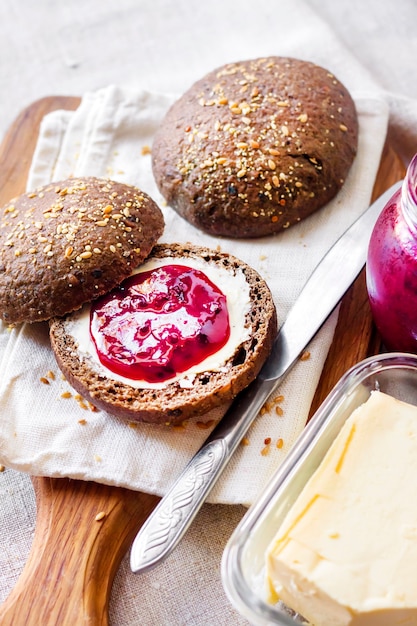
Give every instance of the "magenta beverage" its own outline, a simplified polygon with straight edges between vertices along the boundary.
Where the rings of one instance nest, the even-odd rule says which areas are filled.
[[[388,202],[378,218],[370,240],[366,270],[367,287],[374,320],[385,346],[389,350],[416,353],[417,349],[417,155],[415,155],[408,168],[402,187]]]

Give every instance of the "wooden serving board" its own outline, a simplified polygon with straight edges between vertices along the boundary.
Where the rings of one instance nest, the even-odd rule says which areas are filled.
[[[33,477],[37,506],[37,515],[34,539],[27,563],[14,589],[0,608],[0,625],[51,626],[97,625],[104,626],[108,624],[108,605],[112,581],[121,561],[137,532],[159,499],[155,496],[83,481]],[[363,272],[343,299],[334,339],[311,408],[311,415],[346,370],[362,359],[379,351],[379,341],[373,327],[367,297]],[[38,135],[40,122],[45,114],[60,108],[75,110],[79,104],[80,98],[51,96],[37,101],[24,110],[14,122],[0,147],[0,207],[13,197],[25,191],[27,177]],[[404,175],[404,167],[394,152],[386,145],[374,189],[374,198]],[[102,510],[107,515],[100,521],[96,521],[96,517]]]

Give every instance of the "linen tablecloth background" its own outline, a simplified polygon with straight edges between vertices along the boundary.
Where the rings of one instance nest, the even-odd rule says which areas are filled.
[[[0,4],[0,88],[1,132],[5,131],[21,108],[43,95],[58,94],[79,95],[114,84],[161,93],[179,94],[205,72],[225,62],[270,54],[299,56],[319,63],[332,70],[353,92],[366,91],[380,102],[385,101],[389,107],[389,138],[406,161],[415,152],[417,129],[417,88],[414,80],[413,61],[416,57],[417,43],[414,31],[417,11],[411,0],[398,3],[351,0],[347,2],[286,0],[258,1],[255,7],[245,0],[238,3],[215,0],[209,3],[161,0],[112,2],[92,0],[62,4],[44,1],[11,1]],[[220,624],[245,623],[228,604],[221,587],[219,567],[223,547],[244,512],[243,506],[205,505],[189,533],[171,559],[149,574],[137,577],[130,573],[125,559],[115,581],[111,602],[111,624]],[[4,599],[18,577],[27,556],[35,521],[35,505],[30,481],[27,475],[8,469],[0,475],[2,537],[0,599]],[[375,137],[375,151],[381,138]]]

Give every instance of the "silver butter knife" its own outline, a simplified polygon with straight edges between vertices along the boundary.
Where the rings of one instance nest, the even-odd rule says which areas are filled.
[[[377,217],[388,200],[401,185],[401,180],[389,189],[372,204],[338,240],[320,262],[311,275],[277,335],[272,351],[254,382],[238,395],[223,418],[191,460],[141,528],[132,545],[130,563],[133,572],[138,573],[151,569],[169,555],[184,535],[245,434],[265,402],[337,305],[365,264],[369,239]]]

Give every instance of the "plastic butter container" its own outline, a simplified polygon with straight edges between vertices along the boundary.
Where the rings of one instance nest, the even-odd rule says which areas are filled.
[[[222,582],[229,600],[250,623],[256,626],[275,624],[286,626],[308,623],[282,602],[272,605],[266,601],[265,568],[265,556],[269,545],[276,535],[281,523],[308,480],[319,465],[347,419],[353,411],[367,401],[374,390],[378,390],[399,400],[417,406],[417,356],[401,353],[390,353],[369,358],[356,365],[345,374],[309,422],[300,437],[263,492],[244,517],[227,544],[222,558]]]

